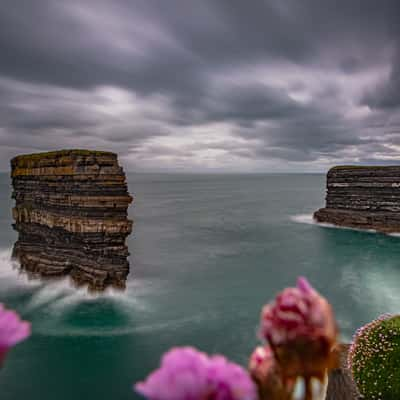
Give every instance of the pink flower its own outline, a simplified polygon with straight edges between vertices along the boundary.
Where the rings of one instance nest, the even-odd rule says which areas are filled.
[[[332,364],[331,351],[336,342],[337,334],[337,328],[331,305],[316,290],[312,288],[305,278],[299,278],[295,288],[287,288],[277,295],[276,300],[263,307],[261,315],[260,336],[269,342],[286,377],[306,376],[322,378],[325,371]]]
[[[135,384],[135,390],[150,400],[256,400],[255,386],[246,371],[238,365],[230,362],[223,356],[209,356],[191,347],[173,348],[163,356],[160,368],[149,375],[145,382]]]
[[[14,311],[10,310],[6,310],[0,302],[0,365],[5,357],[9,349],[18,343],[26,339],[30,334],[30,323],[21,320],[18,314]]]
[[[374,320],[358,328],[353,336],[353,339],[347,354],[347,365],[350,370],[354,369],[353,368],[353,360],[360,348],[370,352],[374,351],[371,346],[364,344],[359,343],[361,338],[368,338],[370,332],[375,330],[382,322],[394,317],[394,314],[384,313]],[[383,342],[384,337],[381,337]]]
[[[275,359],[273,352],[269,346],[260,347],[260,346],[253,351],[249,361],[249,370],[252,377],[258,386],[259,398],[261,400],[283,400],[291,398],[294,385],[294,381],[290,380],[282,381],[282,374],[279,366]]]
[[[252,375],[259,376],[264,376],[268,375],[271,370],[275,367],[275,361],[273,353],[269,346],[261,347],[263,346],[258,346],[253,352],[250,358],[249,363],[249,370]]]

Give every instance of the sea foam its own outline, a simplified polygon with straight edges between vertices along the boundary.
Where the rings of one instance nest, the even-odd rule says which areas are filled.
[[[135,279],[128,283],[125,291],[111,289],[98,293],[89,293],[86,287],[78,288],[72,284],[68,277],[45,281],[30,278],[27,274],[19,270],[19,264],[11,259],[11,249],[0,249],[0,291],[3,295],[0,300],[20,298],[18,311],[28,320],[32,322],[34,332],[42,334],[59,336],[70,335],[76,336],[80,335],[87,336],[106,336],[126,334],[142,329],[146,331],[146,327],[132,326],[131,320],[138,312],[146,314],[151,313],[151,307],[144,298],[153,290],[160,291],[156,284],[145,279]],[[94,327],[70,325],[64,320],[66,316],[72,317],[80,312],[81,305],[90,307],[86,310],[93,318],[101,309],[108,308],[123,316],[126,323],[113,326]]]
[[[356,231],[371,233],[380,233],[373,229],[365,229],[349,227],[334,225],[336,224],[318,222],[313,218],[313,214],[296,214],[298,215],[294,215],[290,216],[290,219],[294,222],[299,223],[316,225],[321,227],[337,229],[351,230]],[[393,236],[399,236],[400,238],[400,233],[396,233],[392,234],[389,235]]]

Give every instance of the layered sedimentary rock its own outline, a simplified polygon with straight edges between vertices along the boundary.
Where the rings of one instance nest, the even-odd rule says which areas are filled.
[[[127,210],[132,198],[128,192],[124,173],[115,153],[83,150],[64,150],[51,152],[17,156],[11,160],[13,194],[16,204],[13,210],[14,228],[18,233],[18,239],[14,246],[13,255],[20,263],[21,268],[35,275],[50,277],[68,275],[78,284],[87,284],[91,289],[102,290],[109,286],[124,287],[129,270],[128,251],[125,241],[132,229],[132,222],[127,217]]]
[[[364,229],[373,229],[384,233],[400,232],[400,166],[338,166],[329,170],[327,177],[327,184],[326,207],[314,212],[314,217],[318,222],[329,223],[341,226]]]
[[[325,400],[357,400],[361,398],[355,383],[352,377],[351,371],[347,368],[347,356],[350,345],[348,344],[341,344],[334,350],[339,355],[340,364],[338,368],[330,371],[328,381],[327,391]]]

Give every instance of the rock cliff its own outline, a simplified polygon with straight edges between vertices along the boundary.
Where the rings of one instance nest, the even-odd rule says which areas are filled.
[[[127,209],[132,200],[128,192],[124,173],[114,153],[84,150],[63,150],[51,152],[17,156],[11,160],[11,173],[15,206],[13,210],[14,228],[18,233],[18,239],[14,246],[13,255],[20,263],[21,268],[35,275],[49,277],[68,275],[78,284],[88,285],[92,290],[102,290],[109,286],[123,288],[129,271],[128,252],[125,240],[132,230],[132,222],[127,217]]]
[[[318,222],[329,223],[342,226],[365,229],[373,229],[384,233],[400,232],[400,166],[338,166],[329,170],[327,177],[327,184],[326,207],[315,212],[314,217]]]
[[[350,345],[348,344],[339,344],[334,350],[337,354],[340,362],[338,368],[330,371],[329,373],[327,390],[325,400],[360,400],[361,398],[356,385],[353,380],[351,372],[347,366],[347,356]]]

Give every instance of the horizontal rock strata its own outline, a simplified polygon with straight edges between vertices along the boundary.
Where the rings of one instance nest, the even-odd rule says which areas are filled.
[[[334,350],[337,354],[340,362],[338,368],[334,369],[329,372],[327,390],[325,400],[357,400],[362,399],[352,377],[351,371],[348,369],[347,362],[347,357],[350,345],[348,344],[339,344]]]
[[[18,156],[11,160],[13,196],[16,202],[13,214],[15,222],[13,226],[18,233],[18,239],[14,246],[13,255],[20,263],[21,268],[33,274],[48,277],[68,275],[78,284],[87,284],[92,290],[102,290],[109,286],[124,287],[129,270],[128,251],[125,241],[132,229],[132,222],[127,217],[127,209],[133,198],[128,193],[124,172],[118,164],[117,155],[113,153],[82,150],[63,150],[52,152]]]
[[[314,217],[318,222],[335,224],[341,226],[364,229],[373,229],[384,233],[400,232],[400,166],[341,166],[330,169],[327,175],[327,184],[326,207],[314,212]]]

